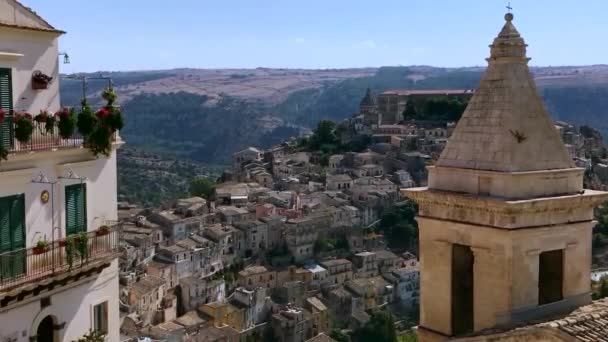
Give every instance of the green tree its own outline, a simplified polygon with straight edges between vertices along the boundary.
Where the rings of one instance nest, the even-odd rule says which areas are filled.
[[[215,196],[215,189],[216,185],[215,181],[211,178],[207,177],[197,177],[190,182],[190,194],[194,196],[198,196],[202,197],[206,199],[213,199]]]
[[[353,335],[355,342],[364,342],[368,341],[381,342],[397,342],[397,336],[393,318],[391,314],[385,311],[378,311],[380,312],[373,313],[371,319],[362,327],[356,330]]]
[[[311,137],[309,141],[309,147],[314,150],[318,150],[324,145],[336,145],[338,142],[338,140],[335,133],[336,125],[333,121],[327,120],[321,120],[318,124]]]
[[[407,101],[406,104],[403,114],[403,117],[405,121],[412,120],[414,120],[418,118],[418,116],[415,105],[412,101]]]
[[[418,207],[416,203],[410,200],[406,200],[406,201],[399,203],[385,211],[382,216],[378,225],[378,230],[384,234],[387,239],[388,243],[391,248],[408,248],[415,242],[418,237],[418,226],[415,217],[418,210]]]
[[[335,329],[331,331],[330,336],[330,337],[338,342],[350,342],[350,337],[339,329]]]

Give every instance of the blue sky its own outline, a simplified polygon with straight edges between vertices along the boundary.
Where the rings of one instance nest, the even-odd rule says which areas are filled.
[[[60,49],[69,53],[72,60],[71,65],[62,65],[62,72],[137,70],[185,67],[210,68],[244,67],[333,68],[393,65],[428,65],[449,67],[483,65],[489,52],[488,46],[503,24],[506,1],[493,0],[205,0],[22,0],[55,26],[68,32],[60,40]],[[604,19],[608,10],[608,0],[586,0],[577,2],[561,0],[514,0],[511,4],[514,9],[515,24],[530,46],[528,53],[534,66],[600,64],[608,62],[608,25]]]

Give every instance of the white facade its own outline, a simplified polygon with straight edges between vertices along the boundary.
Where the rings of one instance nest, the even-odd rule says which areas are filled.
[[[9,228],[23,236],[16,248],[12,234],[8,251],[5,246],[0,252],[6,255],[23,255],[23,269],[2,279],[0,283],[0,297],[8,300],[0,304],[0,340],[28,342],[42,331],[54,341],[73,341],[97,327],[107,332],[107,341],[119,341],[118,264],[114,252],[118,242],[109,238],[117,234],[104,235],[93,233],[101,226],[117,219],[117,195],[116,152],[114,148],[109,156],[94,157],[89,150],[76,143],[70,147],[55,148],[62,140],[48,137],[49,146],[37,146],[34,151],[9,153],[8,160],[0,160],[0,201],[17,196],[24,209],[22,218],[12,213],[8,216],[0,205],[0,216],[9,217],[11,222],[19,222],[16,228]],[[58,54],[58,37],[63,33],[55,29],[32,11],[13,0],[0,0],[0,70],[5,77],[0,94],[12,94],[1,99],[2,110],[28,111],[34,116],[43,109],[53,113],[60,109]],[[83,205],[85,215],[81,227],[89,233],[89,259],[83,267],[68,268],[66,263],[60,264],[59,271],[54,267],[59,265],[57,259],[64,260],[67,247],[61,247],[57,241],[66,237],[66,187],[80,183],[85,187]],[[46,90],[34,90],[31,82],[34,71],[39,71],[53,78]],[[41,253],[32,252],[40,240],[47,240],[50,248]],[[35,183],[33,179],[43,180],[51,183]],[[54,269],[40,270],[52,263]],[[6,245],[7,241],[0,238],[0,244]],[[56,282],[60,278],[65,281]]]

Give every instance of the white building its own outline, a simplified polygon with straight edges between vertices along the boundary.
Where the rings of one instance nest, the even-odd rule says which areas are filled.
[[[62,139],[56,131],[42,136],[34,122],[34,132],[29,142],[21,143],[14,138],[13,111],[25,111],[37,115],[42,109],[54,113],[60,109],[58,38],[63,32],[54,28],[34,12],[14,0],[0,0],[0,108],[5,112],[3,122],[0,126],[0,143],[7,153],[7,160],[0,160],[0,341],[73,341],[93,330],[107,331],[107,341],[119,341],[119,295],[117,249],[119,232],[97,228],[117,219],[117,186],[115,149],[120,145],[115,137],[109,156],[94,157],[88,148],[83,148],[81,138]],[[38,72],[53,78],[42,87],[33,76]],[[82,237],[78,242],[65,244],[66,235],[78,233]],[[72,254],[80,246],[87,251],[87,258]]]

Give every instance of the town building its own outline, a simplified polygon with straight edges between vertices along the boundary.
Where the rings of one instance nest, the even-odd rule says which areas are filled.
[[[0,127],[0,143],[3,151],[7,151],[6,160],[0,161],[0,258],[2,262],[0,289],[0,340],[29,341],[47,337],[55,341],[70,341],[78,339],[92,330],[106,333],[108,342],[119,342],[118,233],[112,227],[117,218],[117,191],[116,150],[122,143],[118,133],[111,137],[109,154],[96,156],[84,145],[81,137],[73,135],[63,139],[56,128],[52,133],[45,134],[45,124],[33,121],[33,131],[26,141],[17,139],[15,119],[27,113],[37,114],[44,110],[51,115],[60,111],[59,72],[59,38],[64,32],[52,26],[34,11],[15,0],[0,0],[0,108],[2,112]],[[66,239],[73,241],[78,235],[78,246],[87,243],[89,247],[87,255],[74,255],[74,244],[67,244]],[[66,248],[73,257],[67,258]]]
[[[416,200],[420,206],[418,220],[420,227],[420,283],[421,289],[418,341],[439,341],[465,336],[464,341],[516,340],[569,341],[590,335],[603,316],[591,314],[584,324],[567,316],[564,325],[532,326],[509,331],[513,328],[544,320],[551,320],[557,315],[590,304],[591,236],[594,224],[593,208],[608,199],[608,193],[583,189],[584,169],[576,168],[542,102],[529,69],[525,42],[513,24],[513,13],[505,16],[506,23],[492,44],[487,68],[479,86],[435,166],[429,168],[428,187],[404,190],[406,195]],[[582,311],[593,312],[593,304]],[[499,326],[504,333],[491,332]]]

